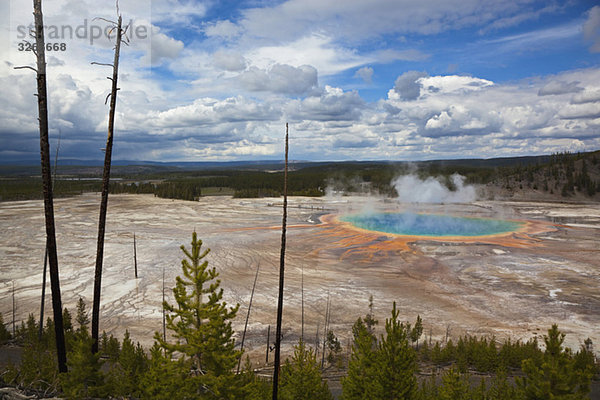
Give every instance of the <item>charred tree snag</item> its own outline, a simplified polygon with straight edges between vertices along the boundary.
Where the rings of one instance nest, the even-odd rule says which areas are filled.
[[[269,361],[269,353],[271,349],[270,346],[270,325],[268,325],[267,338],[266,355],[266,365],[268,365]]]
[[[284,195],[283,207],[282,230],[281,244],[280,261],[279,291],[278,300],[275,353],[273,380],[272,400],[277,400],[278,385],[280,362],[281,333],[282,323],[283,300],[284,284],[285,255],[286,241],[287,204],[287,187],[288,165],[288,137],[288,123],[286,123],[285,152],[284,181],[283,195]]]
[[[321,369],[325,368],[324,367],[326,348],[327,335],[329,327],[330,309],[330,299],[329,294],[328,292],[327,301],[325,319],[325,323],[323,341],[322,350]]]
[[[304,281],[303,266],[302,264],[301,271],[301,341],[304,342]]]
[[[134,262],[135,276],[136,280],[138,277],[137,258],[136,239],[135,233],[133,235],[133,242],[134,258]]]
[[[44,253],[44,261],[43,274],[42,289],[40,311],[40,316],[39,321],[40,321],[38,333],[38,340],[42,340],[45,303],[45,295],[47,276],[48,249],[47,244],[46,242]],[[53,187],[56,181],[57,165],[58,154],[60,146],[60,128],[59,130],[59,134],[55,156],[54,165],[54,173],[52,181]]]
[[[107,65],[112,66],[113,72],[112,78],[108,78],[112,81],[112,89],[109,95],[110,99],[110,105],[107,140],[105,150],[105,155],[100,211],[98,229],[97,247],[95,271],[92,314],[92,349],[93,353],[97,353],[98,349],[99,325],[100,301],[104,243],[106,220],[108,201],[110,174],[112,152],[117,92],[119,89],[117,85],[118,77],[118,67],[121,43],[123,37],[126,33],[127,27],[122,30],[122,19],[119,14],[117,23],[112,22],[116,27],[116,43],[113,64],[104,64],[94,63],[92,64]]]
[[[51,286],[56,346],[59,372],[67,372],[66,352],[62,314],[62,308],[58,262],[55,231],[52,183],[50,161],[50,154],[48,132],[48,116],[45,47],[44,28],[41,0],[33,0],[34,10],[37,65],[37,89],[40,137],[40,148],[45,216],[47,253],[49,266]]]
[[[260,262],[257,267],[257,271],[256,272],[252,290],[251,293],[248,309],[243,333],[241,341],[240,351],[243,351],[245,338],[247,330],[247,327],[249,319],[254,294],[260,267]],[[240,357],[238,361],[237,372],[235,373],[239,374],[239,372],[241,364],[242,355],[240,355]]]

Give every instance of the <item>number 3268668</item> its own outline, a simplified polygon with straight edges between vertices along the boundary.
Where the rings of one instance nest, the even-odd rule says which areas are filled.
[[[46,51],[66,51],[67,47],[66,43],[46,43],[45,46]],[[18,51],[37,51],[37,43],[22,42],[18,44]]]

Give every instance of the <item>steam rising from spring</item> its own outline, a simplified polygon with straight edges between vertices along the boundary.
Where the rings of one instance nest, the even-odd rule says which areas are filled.
[[[450,179],[456,190],[452,191],[445,186],[440,180],[432,177],[423,180],[414,175],[405,175],[395,179],[392,183],[398,194],[398,201],[405,203],[467,203],[475,201],[477,197],[475,187],[471,185],[464,185],[465,177],[459,174],[453,174]]]

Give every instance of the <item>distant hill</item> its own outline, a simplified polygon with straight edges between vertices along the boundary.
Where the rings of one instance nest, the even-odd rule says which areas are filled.
[[[396,196],[392,181],[400,175],[415,174],[422,178],[437,177],[453,191],[451,175],[457,173],[465,176],[465,183],[478,185],[484,198],[535,200],[557,200],[600,201],[600,151],[582,153],[564,153],[549,155],[486,159],[432,160],[415,162],[393,161],[361,161],[325,162],[291,161],[288,191],[290,195],[323,196],[328,187],[339,192],[357,192]],[[277,160],[222,162],[144,162],[122,160],[113,162],[111,193],[152,193],[158,196],[191,200],[208,193],[233,193],[237,197],[279,196],[283,188],[283,162]],[[57,167],[56,196],[69,196],[88,191],[98,191],[102,168],[100,161],[62,160]],[[0,165],[0,200],[22,200],[41,197],[40,167],[36,165]]]
[[[488,193],[499,197],[505,197],[517,199],[547,199],[600,200],[600,151],[582,153],[562,153],[551,155],[542,162],[536,163],[511,165],[498,169],[496,177],[486,184]]]
[[[420,166],[427,165],[483,167],[493,167],[536,164],[548,161],[551,156],[547,155],[535,156],[511,157],[484,159],[462,159],[415,161],[391,161],[383,160],[361,161],[334,161],[336,162],[291,160],[289,165],[296,169],[324,166],[334,168],[345,165],[363,166],[372,165],[413,165]],[[174,161],[168,162],[129,160],[113,160],[111,164],[116,167],[128,167],[142,171],[172,169],[187,170],[225,169],[235,169],[270,170],[283,168],[283,160],[230,161],[216,162],[211,161],[203,162]],[[10,171],[34,171],[39,168],[40,160],[4,161],[0,160],[0,175]],[[58,159],[58,168],[72,170],[68,167],[77,167],[84,171],[93,170],[97,167],[103,167],[104,160]]]

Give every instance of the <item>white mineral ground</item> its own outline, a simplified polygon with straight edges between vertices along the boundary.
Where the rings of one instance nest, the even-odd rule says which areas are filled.
[[[554,322],[567,334],[567,345],[576,349],[588,337],[600,345],[600,204],[578,204],[484,201],[470,204],[407,206],[387,200],[362,197],[314,198],[293,197],[289,201],[283,336],[284,351],[287,355],[301,334],[301,271],[304,267],[305,341],[314,345],[317,327],[323,330],[327,297],[331,296],[331,327],[346,349],[354,320],[368,312],[368,297],[372,294],[380,331],[396,300],[403,320],[413,322],[418,314],[423,318],[426,338],[443,339],[448,328],[452,338],[463,334],[494,335],[498,339],[526,339],[544,334]],[[161,330],[161,280],[164,267],[167,284],[166,299],[171,302],[174,279],[180,272],[181,244],[188,246],[194,229],[211,252],[208,257],[210,265],[218,268],[227,303],[241,305],[234,326],[238,343],[242,333],[256,268],[261,264],[245,346],[254,363],[264,363],[268,325],[273,339],[276,314],[281,228],[281,199],[234,199],[227,197],[205,197],[196,202],[161,199],[148,195],[110,195],[105,248],[100,329],[121,338],[127,328],[134,339],[149,348],[155,332]],[[325,224],[310,224],[321,214],[364,210],[392,210],[408,208],[455,215],[542,220],[561,224],[557,228],[531,236],[531,246],[515,247],[479,240],[469,243],[419,240],[410,244],[411,250],[368,250],[373,240],[364,243],[364,251],[349,251],[348,245],[360,250],[361,232],[352,235],[350,243]],[[29,313],[39,316],[45,234],[42,201],[0,202],[0,310],[9,326],[12,320],[12,286],[14,281],[17,323],[26,319]],[[99,193],[55,200],[59,264],[63,305],[75,313],[76,302],[81,295],[91,310],[99,201]],[[133,233],[136,232],[139,278],[134,278]],[[46,300],[46,316],[52,316],[49,282]],[[374,242],[385,242],[392,239],[382,233]]]

